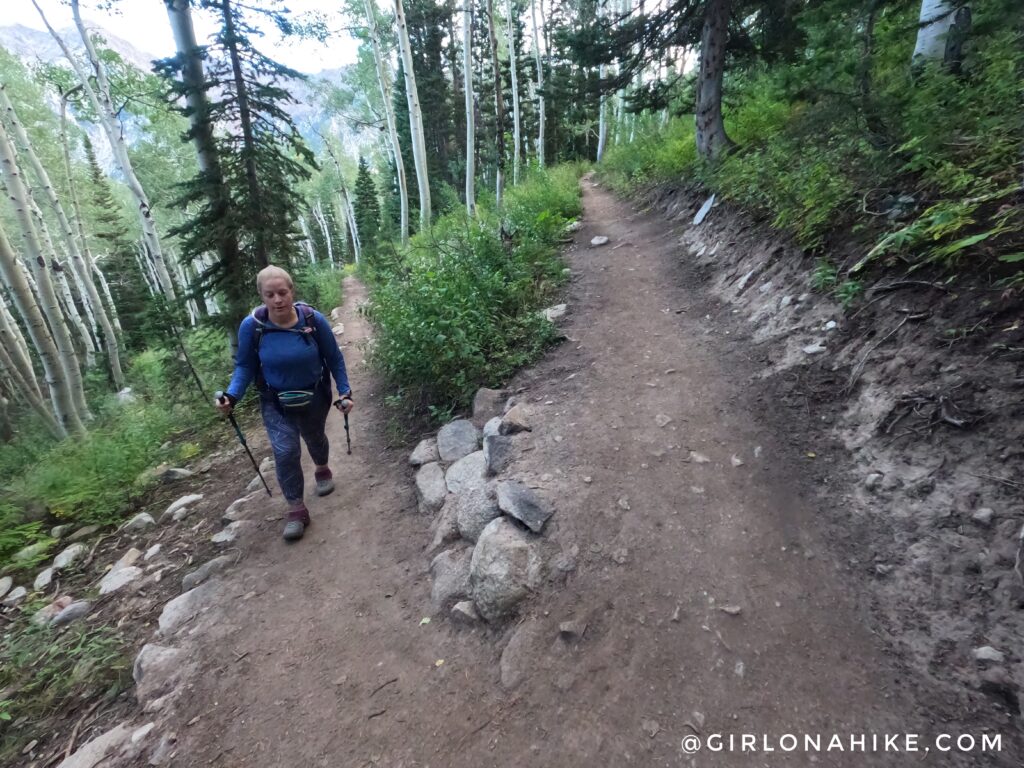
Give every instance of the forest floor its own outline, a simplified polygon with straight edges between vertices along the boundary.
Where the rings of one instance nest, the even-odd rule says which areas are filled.
[[[577,567],[563,583],[548,582],[528,600],[513,625],[467,629],[430,614],[430,519],[418,513],[406,448],[388,445],[383,390],[363,361],[369,326],[358,311],[366,290],[350,278],[345,287],[345,354],[357,400],[348,457],[340,417],[330,421],[337,491],[312,503],[313,524],[301,542],[287,546],[279,537],[280,520],[261,516],[247,556],[221,580],[221,598],[192,632],[190,661],[198,666],[165,731],[177,733],[173,766],[405,766],[644,766],[879,765],[1020,765],[1020,753],[1006,722],[984,707],[975,708],[915,671],[877,631],[863,578],[848,567],[850,543],[833,538],[822,507],[840,503],[846,456],[811,413],[781,409],[756,355],[680,255],[678,229],[584,180],[584,221],[565,257],[572,270],[562,342],[509,385],[540,425],[514,469],[557,507],[546,534],[565,550],[578,551]],[[1005,728],[1001,753],[937,754],[936,735],[998,733]],[[763,751],[762,733],[777,750],[782,734],[837,734],[845,749]],[[514,664],[516,685],[502,686],[501,653],[513,632],[530,636]],[[568,643],[559,637],[559,624],[570,619],[587,623],[583,635]],[[685,754],[681,742],[692,735],[708,742],[696,755]],[[741,752],[740,734],[757,734],[757,750]],[[246,475],[222,480],[243,496]],[[851,748],[850,737],[867,734],[867,752]],[[884,736],[897,734],[898,752],[884,751]],[[588,247],[596,234],[611,238],[604,248]],[[908,752],[907,734],[917,734],[917,752]],[[709,751],[719,733],[725,749]]]

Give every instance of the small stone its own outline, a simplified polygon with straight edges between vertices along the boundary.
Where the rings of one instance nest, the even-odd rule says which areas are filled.
[[[59,763],[58,768],[90,768],[102,764],[109,764],[107,758],[112,756],[124,746],[131,734],[130,726],[126,723],[122,723],[76,749],[74,753]]]
[[[812,355],[822,353],[826,351],[826,348],[823,342],[815,342],[805,346],[801,350],[808,355]]]
[[[779,306],[780,309],[786,308],[788,306],[792,303],[793,299],[792,295],[786,295],[781,298]]]
[[[973,656],[977,661],[986,662],[1002,663],[1005,659],[1004,654],[990,646],[982,646],[973,650]]]
[[[519,481],[504,481],[497,484],[497,495],[498,507],[507,514],[523,523],[535,533],[539,533],[555,511],[535,492]]]
[[[617,501],[617,506],[621,509],[629,512],[631,508],[628,497],[624,497],[620,497]]]
[[[693,225],[698,226],[703,222],[715,203],[716,195],[712,194],[702,205],[693,219]]]
[[[579,220],[575,220],[570,223],[564,228],[567,233],[573,233],[577,232],[582,229],[583,225]]]
[[[28,590],[22,586],[18,586],[9,592],[3,600],[1,604],[7,607],[14,607],[21,603],[28,594]]]
[[[249,528],[254,526],[254,522],[247,520],[240,520],[231,523],[218,533],[211,537],[210,541],[215,544],[220,545],[227,545],[235,543],[243,532]]]
[[[183,468],[165,467],[160,470],[157,476],[160,481],[164,483],[170,483],[175,481],[192,477],[195,474],[189,470]]]
[[[98,532],[102,527],[98,525],[89,525],[78,529],[69,537],[69,541],[77,541],[89,537]]]
[[[344,334],[345,330],[344,324],[339,322],[332,326],[332,333],[336,336],[340,336]]]
[[[831,321],[826,322],[822,329],[825,331],[829,331],[834,330],[837,326],[837,322],[833,320],[829,320]]]
[[[162,548],[162,544],[156,544],[148,548],[143,557],[144,561],[148,561],[156,557],[160,552]]]
[[[660,732],[661,728],[658,722],[650,719],[643,719],[641,725],[642,729],[650,738],[654,738]]]
[[[764,294],[768,293],[772,289],[773,285],[771,281],[767,281],[767,282],[761,285],[758,289],[759,293]]]
[[[581,640],[585,633],[588,625],[587,622],[579,620],[570,620],[559,623],[559,633],[561,638],[567,641],[577,641]]]
[[[452,608],[450,613],[450,617],[453,623],[460,625],[467,626],[478,624],[481,620],[473,602],[470,600],[465,600],[456,603]]]
[[[515,445],[514,438],[510,436],[494,435],[484,437],[483,444],[483,451],[486,473],[491,476],[499,474],[508,467],[515,455]]]
[[[132,744],[137,744],[146,738],[155,728],[155,723],[151,722],[135,730],[132,734],[130,740]]]
[[[628,561],[629,555],[629,550],[625,547],[621,547],[614,550],[611,554],[611,558],[616,564],[623,565]]]
[[[50,536],[55,539],[61,539],[74,528],[74,524],[64,524],[55,526],[51,529]]]
[[[52,567],[56,570],[60,570],[72,566],[77,560],[88,552],[87,546],[81,543],[77,543],[69,546],[56,556],[53,562]]]
[[[468,598],[471,592],[470,577],[470,568],[473,549],[467,548],[462,550],[448,550],[439,554],[432,560],[429,569],[432,580],[431,599],[434,610],[441,613],[448,606]]]
[[[207,562],[182,578],[182,587],[183,591],[189,591],[210,578],[212,576],[224,570],[235,562],[233,557],[227,555],[223,555]]]
[[[142,556],[142,552],[135,548],[131,548],[114,563],[110,572],[114,572],[121,569],[134,565]]]
[[[991,526],[995,514],[993,509],[988,507],[983,507],[976,510],[972,515],[972,520],[978,524],[985,527]]]
[[[439,461],[440,457],[438,451],[437,442],[435,438],[427,438],[420,441],[409,457],[409,464],[414,467],[419,467],[429,463]]]
[[[72,598],[69,596],[62,596],[38,611],[33,615],[32,622],[37,625],[47,625],[60,613],[67,607],[72,604]]]
[[[655,422],[659,428],[663,428],[673,421],[672,417],[662,414],[658,414],[655,418]]]
[[[48,567],[39,573],[36,577],[33,584],[34,591],[44,591],[49,587],[53,580],[54,570],[52,567]]]
[[[735,605],[724,605],[719,607],[719,610],[729,615],[739,615],[742,611],[742,607]]]
[[[161,522],[174,516],[177,511],[190,506],[205,498],[203,494],[189,494],[178,499],[168,506],[165,511],[161,514],[160,518]]]
[[[259,465],[259,471],[265,475],[274,471],[276,467],[276,462],[272,456],[266,456],[261,461]]]
[[[495,416],[486,423],[483,428],[483,438],[485,441],[487,437],[500,435],[499,434],[500,427],[502,420],[501,416]]]
[[[593,481],[591,476],[584,476],[582,479],[584,483],[589,484]]]
[[[515,405],[505,413],[499,427],[499,434],[504,435],[509,435],[524,431],[531,431],[528,410],[521,404]]]
[[[694,463],[701,464],[709,463],[710,459],[702,453],[695,451],[691,450],[689,456],[689,460]]]
[[[57,614],[50,622],[50,627],[57,628],[69,624],[87,615],[91,607],[91,602],[82,600],[71,603]]]
[[[731,463],[734,468],[738,468],[744,465],[744,461],[735,454],[731,455]]]
[[[567,311],[567,305],[563,303],[545,309],[541,312],[547,320],[552,322],[564,316]]]
[[[128,566],[115,570],[111,570],[101,581],[99,587],[99,593],[101,596],[118,591],[137,579],[143,575],[142,569],[134,566]]]
[[[134,532],[144,531],[155,526],[157,522],[147,513],[143,512],[134,516],[126,523],[122,526],[122,530]]]
[[[591,247],[599,247],[605,245],[609,242],[609,238],[605,236],[594,236],[590,242]]]
[[[883,474],[879,472],[872,472],[867,475],[864,482],[866,488],[871,491],[874,491],[879,488],[884,478]]]
[[[3,598],[10,590],[13,585],[13,581],[12,577],[8,576],[0,577],[0,598]]]
[[[260,506],[256,503],[264,497],[264,491],[257,490],[232,502],[225,510],[221,517],[221,524],[226,526],[234,522],[248,518]]]

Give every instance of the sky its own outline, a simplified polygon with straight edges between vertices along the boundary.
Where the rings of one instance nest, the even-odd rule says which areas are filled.
[[[338,11],[340,0],[288,0],[287,7],[294,13],[320,12],[324,14],[330,27],[337,30],[327,45],[312,41],[284,41],[272,26],[268,26],[266,36],[257,44],[261,51],[293,69],[311,74],[353,63],[356,57],[356,43],[342,28],[346,24]],[[130,42],[141,51],[160,58],[174,53],[174,44],[163,0],[118,0],[114,13],[98,10],[97,0],[80,0],[83,18],[107,29],[113,34]],[[41,30],[46,30],[30,0],[0,0],[3,7],[0,24],[7,25],[19,24]],[[58,0],[37,0],[50,22],[58,30],[73,25],[70,9]],[[214,28],[213,22],[197,12],[194,16],[197,37],[201,44]]]

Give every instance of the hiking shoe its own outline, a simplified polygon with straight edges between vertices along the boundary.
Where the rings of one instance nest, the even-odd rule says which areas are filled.
[[[294,541],[302,538],[306,527],[311,523],[308,510],[303,509],[290,512],[287,519],[282,534],[283,538],[287,541]]]
[[[325,496],[333,492],[335,488],[333,480],[333,476],[330,468],[323,470],[315,471],[316,491],[317,496]]]

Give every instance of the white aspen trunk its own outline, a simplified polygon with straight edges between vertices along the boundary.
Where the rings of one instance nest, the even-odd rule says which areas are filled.
[[[420,200],[420,231],[427,231],[431,222],[431,201],[426,156],[423,122],[413,66],[412,52],[402,0],[394,0],[399,40],[403,65],[411,127],[414,163],[416,168],[418,189]]]
[[[392,158],[395,164],[400,197],[400,225],[401,241],[403,245],[407,244],[409,237],[409,208],[408,185],[401,146],[398,134],[391,87],[392,77],[386,59],[382,54],[376,17],[376,7],[373,0],[364,0],[364,4],[369,28],[378,82],[381,93]]]
[[[465,193],[467,214],[471,217],[476,216],[475,185],[476,134],[475,127],[475,98],[473,85],[472,66],[472,35],[473,21],[471,0],[464,0],[465,4],[463,12],[463,57],[466,127],[466,160]]]
[[[219,303],[215,295],[211,293],[204,296],[204,300],[207,312],[211,316],[218,316],[221,312]],[[199,265],[205,274],[214,267],[214,257],[209,253],[203,253],[198,258]]]
[[[330,264],[334,267],[335,261],[331,235],[320,200],[318,199],[312,208],[312,212],[320,228],[324,238]]]
[[[90,100],[110,145],[115,161],[124,176],[125,183],[136,202],[143,238],[155,262],[160,286],[169,299],[175,299],[174,287],[164,257],[158,233],[148,198],[134,170],[123,138],[110,92],[106,70],[96,53],[95,47],[81,19],[78,0],[71,0],[71,7],[75,22],[81,36],[95,76],[97,87],[93,87],[91,78],[86,74],[64,41],[49,23],[36,0],[32,0],[43,22],[71,65],[79,81]]]
[[[4,346],[0,344],[0,372],[4,372],[10,392],[16,390],[29,405],[42,419],[52,434],[56,437],[60,438],[65,436],[52,411],[46,406],[41,393],[33,370],[20,368],[18,363]],[[0,394],[0,405],[6,412],[7,402]],[[0,332],[2,332],[2,318],[0,318]]]
[[[599,114],[598,143],[596,157],[596,162],[601,163],[606,145],[608,131],[607,108],[607,100],[603,92],[599,98]],[[606,65],[602,63],[599,67],[599,77],[602,81],[606,75]]]
[[[8,309],[6,299],[0,293],[0,349],[6,353],[11,361],[9,366],[19,374],[32,389],[35,395],[41,399],[42,393],[35,372],[28,346],[20,328]]]
[[[82,347],[85,353],[85,362],[87,370],[96,366],[96,347],[91,336],[87,325],[83,319],[75,302],[74,297],[67,280],[67,271],[54,260],[55,283],[58,290],[58,301],[62,308],[65,318],[76,330],[82,342]]]
[[[354,213],[354,209],[346,189],[342,188],[340,195],[342,199],[349,228],[352,237],[353,249],[353,253],[355,264],[359,265],[361,261],[361,243],[357,224]]]
[[[17,164],[16,153],[4,126],[0,122],[0,163],[4,184],[21,229],[27,263],[34,276],[40,299],[39,307],[46,316],[54,341],[59,352],[59,361],[65,373],[60,379],[66,383],[76,419],[81,423],[81,419],[88,417],[81,371],[70,333],[64,320],[47,267],[47,257],[53,258],[53,254],[44,252],[33,219],[34,204]]]
[[[69,257],[76,286],[81,294],[83,307],[89,317],[94,334],[99,338],[97,326],[101,327],[111,375],[117,390],[124,387],[124,379],[119,358],[118,339],[92,279],[91,270],[78,246],[75,232],[57,195],[49,176],[37,155],[8,97],[5,84],[0,84],[0,105],[6,116],[24,156],[28,158],[30,166],[49,205],[56,217]],[[61,131],[61,140],[66,163],[69,163],[65,126],[62,118]],[[72,177],[68,169],[69,183]]]
[[[495,138],[496,148],[496,174],[495,178],[496,208],[500,211],[503,203],[505,158],[504,123],[504,101],[498,52],[494,0],[486,0],[486,9],[488,17],[488,28],[491,58],[491,65],[493,70],[496,124]]]
[[[188,293],[187,289],[189,282],[184,267],[179,259],[173,258],[172,262],[176,275],[178,283],[186,294]],[[198,324],[199,318],[199,313],[197,303],[192,297],[186,298],[186,307],[189,317],[190,327],[194,327]]]
[[[117,312],[115,302],[104,274],[96,262],[92,260],[92,269],[97,281],[99,282],[109,310],[109,315],[113,324],[119,335],[123,333]]]
[[[954,22],[955,14],[955,7],[951,0],[921,0],[921,5],[915,46],[912,56],[912,62],[935,60],[943,60],[945,52],[947,35]]]
[[[144,244],[140,242],[136,244],[134,254],[141,273],[145,281],[151,296],[157,296],[160,292],[159,284],[155,282],[156,278],[146,254],[146,249]]]
[[[517,66],[518,62],[515,43],[515,39],[519,21],[518,7],[513,8],[515,0],[507,0],[507,32],[510,62],[510,68],[513,108],[513,185],[519,184],[520,175],[521,147],[521,124]]]
[[[537,20],[537,4],[539,0],[531,0],[531,9],[533,33],[533,45],[535,57],[537,81],[538,107],[538,126],[537,155],[538,163],[542,169],[545,165],[545,135],[546,109],[544,90],[544,72],[540,47]]]
[[[305,217],[301,215],[298,218],[303,237],[302,246],[311,264],[316,264],[315,250],[311,238],[311,234]]]
[[[341,261],[343,265],[347,253],[349,232],[347,212],[344,208],[340,194],[333,196],[334,218],[339,228],[340,240],[342,247]]]
[[[70,387],[66,379],[60,353],[51,336],[42,312],[36,301],[4,230],[0,224],[0,273],[11,290],[12,300],[23,320],[30,338],[41,360],[54,414],[56,418],[56,434],[63,438],[70,432],[81,434],[86,431],[75,407]]]

